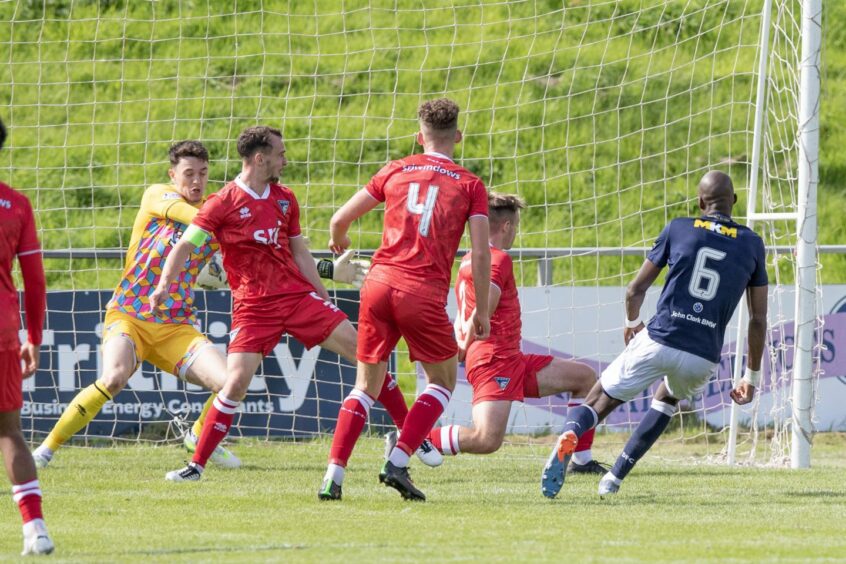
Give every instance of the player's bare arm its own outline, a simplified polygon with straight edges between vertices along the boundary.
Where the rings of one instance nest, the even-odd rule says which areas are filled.
[[[729,395],[737,404],[742,405],[750,403],[754,396],[755,390],[760,384],[762,357],[765,345],[766,335],[766,324],[768,301],[768,286],[748,287],[746,294],[748,311],[750,316],[747,337],[748,346],[747,361],[747,369],[746,373],[737,386]]]
[[[329,300],[329,294],[323,285],[313,258],[303,237],[293,237],[289,239],[289,243],[292,255],[297,267],[303,275],[314,287],[316,292],[325,300]]]
[[[379,202],[364,189],[361,189],[354,195],[340,208],[333,215],[330,221],[330,232],[329,249],[336,254],[341,254],[352,244],[347,234],[350,226],[353,222],[377,206]]]
[[[627,345],[636,334],[644,328],[644,324],[640,319],[640,312],[646,293],[658,276],[661,269],[647,259],[642,265],[637,275],[627,287],[625,304],[626,306],[626,326],[624,330],[624,341]]]
[[[470,235],[472,248],[471,253],[471,262],[474,290],[476,298],[476,308],[471,318],[473,325],[476,339],[482,340],[488,338],[490,334],[490,317],[491,313],[489,300],[491,269],[491,260],[489,242],[489,222],[487,217],[481,216],[474,216],[469,219]]]

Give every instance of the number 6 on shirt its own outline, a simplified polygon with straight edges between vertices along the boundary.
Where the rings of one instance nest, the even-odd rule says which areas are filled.
[[[420,222],[418,230],[421,236],[425,237],[428,236],[429,228],[439,189],[439,187],[434,185],[428,185],[428,187],[424,203],[419,203],[419,197],[420,183],[412,182],[408,184],[407,208],[410,213],[422,216]]]

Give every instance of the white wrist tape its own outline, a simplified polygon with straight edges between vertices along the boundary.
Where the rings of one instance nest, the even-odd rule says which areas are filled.
[[[752,370],[747,367],[743,376],[741,380],[752,386],[758,388],[760,384],[761,378],[761,370]]]
[[[631,320],[626,319],[625,324],[626,328],[635,328],[639,326],[642,322],[642,320],[640,316],[636,317],[638,318]]]

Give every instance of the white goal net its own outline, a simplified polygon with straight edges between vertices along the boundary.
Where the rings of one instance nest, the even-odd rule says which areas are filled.
[[[36,210],[51,292],[42,369],[28,385],[24,420],[33,440],[42,437],[77,390],[96,379],[103,308],[119,278],[134,216],[145,187],[166,180],[168,145],[180,139],[199,139],[210,149],[212,191],[234,177],[240,166],[234,142],[242,127],[266,123],[284,130],[290,164],[283,177],[301,201],[303,226],[316,251],[325,248],[330,214],[387,161],[415,151],[416,107],[424,100],[447,95],[459,102],[464,139],[455,157],[494,190],[519,194],[529,202],[514,249],[518,285],[522,287],[525,349],[577,358],[601,369],[622,350],[623,292],[663,225],[673,217],[696,214],[695,185],[704,173],[715,168],[730,174],[740,195],[735,216],[745,222],[753,145],[763,0],[587,0],[575,2],[319,1],[194,2],[188,3],[59,0],[47,3],[16,0],[0,3],[0,75],[7,87],[0,92],[0,112],[11,133],[7,148],[0,153],[0,178],[28,194]],[[339,404],[352,383],[351,369],[326,352],[303,353],[301,345],[284,341],[265,361],[232,433],[265,437],[310,437],[332,428]],[[758,211],[796,211],[799,2],[776,0],[772,8]],[[772,296],[765,399],[741,413],[740,455],[746,460],[784,457],[782,433],[788,407],[793,307],[793,255],[769,253]],[[173,438],[175,413],[197,412],[207,396],[146,365],[81,437]],[[664,438],[702,443],[702,454],[716,456],[724,451],[736,328],[731,328],[717,379],[688,403]],[[558,430],[566,409],[566,397],[534,401],[514,410],[509,441],[515,443]],[[210,292],[199,296],[204,330],[224,348],[230,323],[228,293]],[[609,417],[603,441],[622,441],[613,431],[631,429],[649,403],[648,394]],[[354,226],[353,247],[372,251],[379,243],[381,216],[377,211]],[[785,220],[756,224],[768,245],[794,245],[796,226]],[[401,349],[395,368],[408,398],[414,394],[418,376]],[[461,381],[447,420],[464,421],[469,414],[469,389]],[[339,302],[355,320],[357,293],[336,287]],[[761,452],[761,437],[775,438],[776,448]]]

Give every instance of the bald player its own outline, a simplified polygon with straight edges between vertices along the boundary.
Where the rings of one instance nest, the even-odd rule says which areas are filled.
[[[704,176],[698,186],[698,201],[702,214],[699,218],[675,218],[664,228],[626,293],[625,350],[604,371],[582,405],[569,411],[563,432],[548,460],[542,475],[542,494],[555,498],[563,484],[568,463],[580,436],[592,429],[618,406],[633,399],[655,382],[662,379],[649,410],[633,433],[611,470],[600,479],[598,493],[602,496],[617,493],[623,480],[664,431],[680,399],[695,395],[704,387],[719,363],[726,328],[741,297],[746,294],[749,312],[747,366],[744,376],[729,396],[739,405],[750,403],[760,382],[762,356],[765,343],[768,285],[763,241],[756,233],[732,220],[731,213],[737,200],[730,176],[713,170]],[[644,330],[640,312],[646,292],[666,265],[670,267],[655,313]]]

